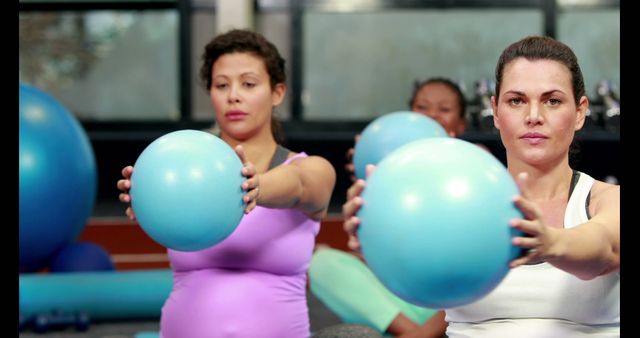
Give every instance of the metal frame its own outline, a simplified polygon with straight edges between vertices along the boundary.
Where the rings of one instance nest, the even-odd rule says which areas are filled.
[[[283,126],[289,138],[301,139],[332,138],[352,138],[354,133],[360,130],[366,125],[366,121],[339,121],[313,122],[304,120],[301,97],[303,78],[303,53],[302,46],[304,13],[309,11],[336,12],[378,11],[387,9],[498,8],[538,8],[543,12],[545,35],[556,37],[556,22],[558,10],[573,8],[620,7],[620,0],[592,0],[588,1],[566,0],[255,0],[256,11],[289,10],[291,25],[290,39],[291,47],[291,121],[283,121]],[[54,11],[122,10],[177,9],[179,17],[179,72],[180,90],[179,94],[180,116],[179,121],[136,121],[82,122],[93,138],[104,139],[149,137],[149,133],[158,136],[166,131],[187,128],[208,128],[211,122],[199,122],[192,119],[191,48],[191,16],[194,11],[202,10],[215,11],[217,7],[213,4],[199,4],[189,0],[133,0],[112,2],[107,0],[92,1],[88,0],[75,1],[47,0],[19,0],[19,12]],[[491,135],[477,135],[473,137],[491,137]],[[619,139],[619,135],[611,135],[615,139]],[[605,134],[597,137],[607,139]],[[135,132],[138,136],[130,136]]]

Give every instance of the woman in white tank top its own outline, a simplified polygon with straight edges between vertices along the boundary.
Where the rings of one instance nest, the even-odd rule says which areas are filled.
[[[465,337],[619,337],[620,312],[619,297],[620,231],[620,186],[596,180],[585,174],[572,170],[569,164],[569,152],[576,131],[582,129],[589,103],[585,93],[583,77],[575,55],[569,47],[549,37],[531,36],[514,43],[503,51],[496,68],[496,94],[492,99],[494,122],[507,152],[507,166],[522,192],[514,201],[526,218],[512,220],[511,225],[525,233],[527,237],[513,237],[513,244],[528,251],[510,263],[511,270],[500,284],[486,296],[473,303],[445,310],[448,338]],[[344,226],[350,236],[349,246],[356,251],[361,246],[354,232],[359,223],[355,215],[362,202],[355,199],[365,186],[361,180],[349,189],[343,210]]]

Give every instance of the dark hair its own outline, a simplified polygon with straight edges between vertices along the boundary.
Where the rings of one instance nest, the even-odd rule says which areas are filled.
[[[576,105],[578,105],[581,97],[585,95],[585,88],[583,76],[576,57],[572,50],[565,44],[549,37],[539,36],[528,36],[512,44],[505,49],[500,56],[495,71],[496,82],[495,95],[497,99],[499,97],[500,89],[505,66],[516,59],[522,57],[528,60],[552,60],[560,63],[566,66],[569,70],[572,78],[573,94]]]
[[[434,77],[423,81],[415,80],[412,95],[409,101],[409,108],[411,108],[415,102],[416,97],[419,91],[425,86],[431,84],[442,84],[446,86],[452,90],[456,94],[458,103],[460,108],[460,117],[463,118],[465,117],[466,107],[466,100],[462,91],[458,85],[450,79],[442,77]]]
[[[571,76],[574,101],[578,106],[581,97],[585,95],[585,88],[583,76],[576,57],[573,51],[565,44],[552,38],[543,36],[528,36],[510,45],[504,50],[500,56],[495,71],[496,82],[495,95],[497,100],[499,96],[501,83],[505,66],[517,58],[523,57],[528,60],[552,60],[560,63],[564,65],[569,69]],[[579,145],[575,136],[569,148],[569,159],[573,162],[577,161],[577,155],[579,151]]]
[[[212,69],[214,64],[220,56],[233,53],[250,53],[260,58],[264,61],[270,80],[270,84],[272,89],[278,84],[286,82],[285,62],[275,46],[261,34],[253,31],[240,29],[233,29],[225,33],[215,36],[205,47],[202,57],[203,64],[201,65],[199,77],[202,85],[209,91],[212,85]],[[277,143],[284,143],[284,138],[281,123],[273,116],[271,122],[272,133]]]

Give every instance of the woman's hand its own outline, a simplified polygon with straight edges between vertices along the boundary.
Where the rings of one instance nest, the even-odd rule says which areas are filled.
[[[542,211],[534,202],[529,199],[528,180],[528,174],[524,173],[519,173],[516,178],[516,182],[520,190],[521,194],[514,198],[515,205],[521,210],[524,215],[524,219],[512,219],[509,224],[514,228],[524,232],[525,236],[521,237],[514,237],[511,242],[517,246],[528,250],[526,254],[513,260],[510,264],[511,269],[524,264],[532,264],[547,260],[556,256],[554,244],[557,242],[559,232],[563,230],[544,225]]]
[[[243,201],[246,206],[244,211],[246,215],[251,211],[257,206],[257,202],[259,195],[259,176],[252,162],[247,159],[242,146],[238,145],[234,149],[243,164],[242,175],[247,178],[242,184],[242,189],[246,191],[245,195],[243,197]]]
[[[354,150],[355,152],[354,147],[350,147],[352,148],[349,148],[346,154],[346,158],[347,162],[345,165],[345,169],[349,174],[351,181],[354,182],[358,179],[355,175],[355,166],[353,162]],[[356,144],[360,138],[360,134],[356,134],[354,140]]]
[[[358,253],[361,249],[359,240],[358,240],[356,232],[360,224],[360,220],[356,215],[359,209],[360,209],[364,202],[360,196],[365,187],[366,183],[363,179],[357,179],[347,191],[347,200],[343,205],[342,209],[343,223],[343,227],[348,235],[348,247]],[[375,169],[375,165],[367,165],[366,170],[367,177],[371,175]]]
[[[130,203],[131,203],[131,197],[129,191],[131,187],[131,183],[130,179],[133,172],[133,166],[127,166],[122,169],[121,173],[124,178],[117,181],[117,188],[123,192],[119,194],[119,200],[124,203],[128,204],[125,214],[129,217],[130,220],[135,220],[136,218]]]

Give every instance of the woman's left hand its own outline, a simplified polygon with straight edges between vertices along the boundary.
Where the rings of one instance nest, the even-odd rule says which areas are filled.
[[[528,173],[519,173],[516,178],[516,182],[520,190],[520,194],[514,198],[514,202],[524,215],[524,219],[512,219],[509,224],[514,228],[523,232],[524,236],[511,238],[514,245],[528,250],[526,254],[517,258],[510,262],[510,267],[513,268],[526,264],[533,264],[548,260],[554,257],[554,244],[558,236],[558,232],[563,230],[551,227],[544,224],[541,209],[529,197],[528,184]]]
[[[247,159],[242,146],[238,145],[234,149],[243,164],[242,175],[247,178],[242,184],[242,189],[246,191],[245,195],[243,196],[243,200],[246,206],[244,212],[246,215],[256,207],[259,194],[259,176],[252,162]]]

